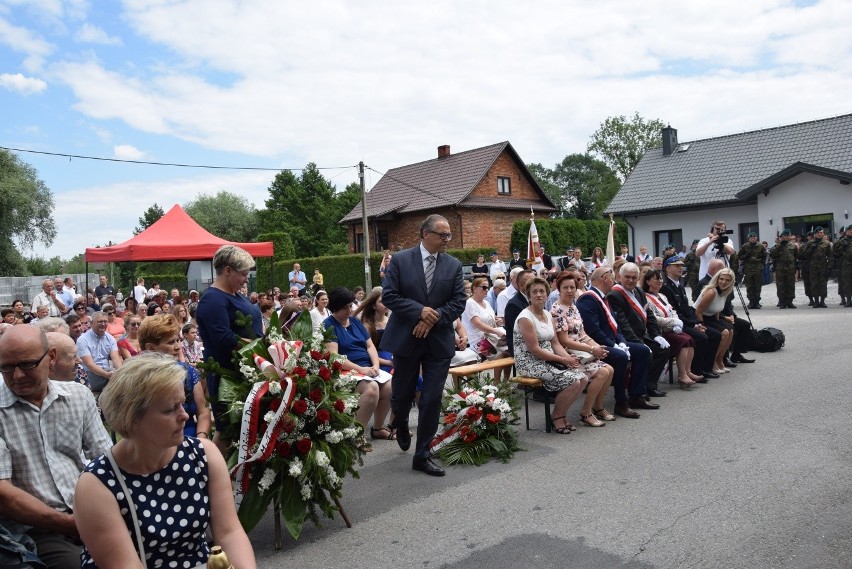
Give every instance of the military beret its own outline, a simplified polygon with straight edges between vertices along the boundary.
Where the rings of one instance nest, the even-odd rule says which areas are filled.
[[[819,227],[814,228],[813,232],[814,234],[819,232],[824,231],[824,228],[821,226],[817,226]]]
[[[789,229],[785,229],[781,232],[780,236],[784,237],[789,236],[791,235],[791,231]]]
[[[754,232],[749,232],[747,236],[747,238],[751,238],[753,237],[757,238],[757,234]]]

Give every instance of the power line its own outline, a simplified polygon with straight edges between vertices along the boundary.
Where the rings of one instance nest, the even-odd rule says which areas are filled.
[[[176,167],[206,169],[236,170],[253,171],[273,171],[277,172],[282,170],[297,171],[305,170],[307,168],[276,168],[254,167],[221,166],[211,165],[200,165],[177,163],[169,163],[100,157],[70,154],[14,148],[0,146],[0,149],[10,151],[63,157],[90,160],[132,164]],[[357,165],[350,166],[330,167],[317,167],[318,170],[327,170],[356,168]]]

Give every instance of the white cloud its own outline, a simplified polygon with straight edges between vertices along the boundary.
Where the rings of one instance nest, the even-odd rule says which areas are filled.
[[[26,70],[33,72],[40,70],[46,57],[53,52],[54,46],[26,28],[14,25],[5,18],[0,17],[0,44],[4,44],[17,53],[23,53],[25,57],[23,63]]]
[[[12,74],[4,73],[0,75],[0,86],[12,91],[15,91],[23,95],[29,95],[39,93],[43,91],[47,88],[47,83],[40,79],[25,76],[20,73]]]
[[[101,28],[89,23],[84,23],[82,27],[77,31],[76,38],[78,42],[99,44],[106,45],[122,45],[122,42],[120,38],[115,36],[111,36]]]
[[[131,145],[124,145],[115,145],[113,149],[115,158],[125,160],[141,160],[147,155],[142,151]]]

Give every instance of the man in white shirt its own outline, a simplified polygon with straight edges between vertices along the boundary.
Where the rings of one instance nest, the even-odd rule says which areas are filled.
[[[32,311],[35,315],[39,306],[46,306],[48,310],[48,316],[59,317],[68,311],[69,307],[63,303],[60,296],[54,288],[54,282],[50,279],[45,279],[42,285],[43,291],[35,296],[31,304]]]
[[[306,274],[302,271],[299,263],[295,263],[293,266],[293,270],[288,274],[288,279],[291,288],[296,287],[300,291],[304,289],[306,284]]]
[[[726,225],[724,221],[718,220],[712,224],[710,233],[697,244],[696,253],[700,260],[699,274],[698,276],[699,280],[703,278],[707,275],[709,265],[711,261],[724,255],[729,257],[736,251],[735,246],[731,239],[725,233],[726,229]]]
[[[502,326],[505,318],[505,309],[507,304],[514,296],[517,292],[516,286],[517,284],[517,275],[524,270],[522,267],[514,267],[510,273],[510,285],[504,290],[498,294],[496,302],[497,310],[496,308],[497,323]]]
[[[137,280],[137,283],[133,290],[133,294],[138,304],[143,303],[147,294],[147,290],[144,284],[144,278],[140,276]]]
[[[491,254],[491,260],[492,264],[489,270],[489,276],[492,284],[498,277],[498,273],[503,275],[505,277],[507,269],[505,263],[499,259],[497,251],[493,251]]]

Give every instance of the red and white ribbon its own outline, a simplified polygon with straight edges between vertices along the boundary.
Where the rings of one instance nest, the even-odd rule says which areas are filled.
[[[619,292],[627,301],[633,310],[642,318],[643,322],[647,322],[647,315],[643,306],[639,304],[635,297],[633,293],[628,293],[621,285],[617,284],[613,286],[613,290]]]

